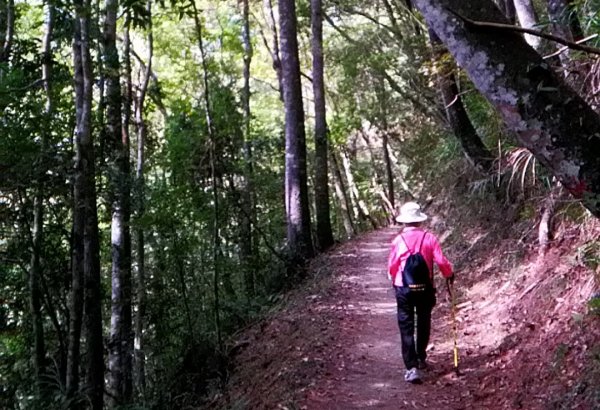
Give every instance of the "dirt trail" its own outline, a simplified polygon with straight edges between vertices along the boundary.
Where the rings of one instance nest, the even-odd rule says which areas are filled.
[[[308,408],[345,409],[376,408],[381,409],[416,408],[450,408],[451,403],[459,400],[461,392],[455,389],[461,384],[454,375],[452,361],[452,346],[445,289],[438,285],[438,304],[434,310],[432,325],[432,337],[429,354],[430,370],[425,372],[424,385],[411,385],[403,381],[404,369],[401,358],[400,339],[396,317],[396,305],[393,292],[385,273],[386,262],[390,243],[398,229],[387,229],[369,234],[357,242],[338,250],[332,257],[340,260],[336,263],[340,282],[336,288],[340,292],[329,296],[344,302],[348,314],[343,322],[351,324],[339,326],[339,340],[343,343],[336,361],[329,365],[330,378],[310,392],[304,405]],[[345,274],[340,274],[339,269],[343,269]]]
[[[573,245],[556,246],[542,261],[522,255],[507,263],[516,250],[512,238],[491,237],[486,231],[471,231],[446,252],[450,260],[459,265],[456,284],[461,377],[456,377],[453,370],[450,304],[444,281],[436,268],[437,304],[433,312],[432,331],[428,360],[432,368],[426,372],[422,386],[405,383],[394,295],[385,272],[389,246],[399,228],[388,228],[366,234],[339,246],[311,263],[312,279],[284,297],[280,309],[243,333],[235,345],[234,368],[225,393],[216,395],[206,408],[249,409],[493,409],[597,408],[586,404],[591,396],[600,398],[597,376],[582,383],[581,376],[600,337],[596,318],[582,319],[586,301],[593,290],[593,272],[573,263]],[[465,250],[469,250],[469,261],[464,261]]]

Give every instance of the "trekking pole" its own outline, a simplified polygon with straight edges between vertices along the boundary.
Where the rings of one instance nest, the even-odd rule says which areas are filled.
[[[454,292],[453,285],[451,285],[451,281],[447,279],[447,286],[448,290],[451,300],[451,315],[452,325],[453,347],[454,370],[457,376],[459,376],[458,357],[457,329],[456,312],[456,308]]]

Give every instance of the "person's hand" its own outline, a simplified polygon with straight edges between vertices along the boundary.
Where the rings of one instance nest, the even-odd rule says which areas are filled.
[[[448,284],[451,286],[455,285],[454,284],[455,279],[455,275],[454,274],[446,279]]]
[[[393,280],[392,279],[392,277],[390,273],[388,271],[387,276],[389,281]]]

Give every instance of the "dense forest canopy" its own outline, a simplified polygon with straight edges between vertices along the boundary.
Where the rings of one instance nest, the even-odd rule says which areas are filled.
[[[547,246],[557,197],[570,204],[579,218],[600,217],[600,133],[598,87],[599,4],[595,1],[549,0],[380,0],[369,2],[350,0],[225,0],[0,0],[0,385],[0,408],[98,408],[134,405],[164,409],[200,402],[206,393],[226,380],[231,336],[279,300],[281,292],[297,285],[307,275],[304,266],[315,254],[365,231],[390,224],[400,203],[414,199],[427,203],[431,195],[461,185],[465,199],[483,199],[493,206],[521,203],[534,224],[539,220],[539,245]]]

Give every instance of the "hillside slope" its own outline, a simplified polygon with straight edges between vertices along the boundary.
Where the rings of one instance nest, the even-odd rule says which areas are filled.
[[[225,391],[213,396],[205,408],[262,409],[278,408],[297,409],[396,409],[401,408],[490,409],[600,408],[600,346],[599,315],[589,313],[588,301],[597,290],[594,271],[581,260],[581,241],[600,237],[600,226],[596,221],[563,227],[559,239],[545,257],[538,257],[536,249],[515,237],[522,227],[488,218],[483,224],[455,220],[460,213],[436,208],[429,228],[445,239],[444,246],[457,268],[458,318],[461,377],[453,373],[450,305],[444,285],[438,274],[438,303],[434,312],[429,358],[432,365],[423,385],[415,386],[404,382],[394,297],[385,274],[385,264],[390,241],[399,229],[394,227],[368,233],[338,247],[311,263],[313,279],[300,289],[286,295],[284,307],[243,333],[236,343],[235,367]]]

